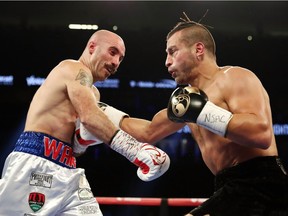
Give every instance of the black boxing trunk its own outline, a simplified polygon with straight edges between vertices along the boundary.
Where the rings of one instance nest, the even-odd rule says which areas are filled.
[[[190,212],[193,216],[203,216],[207,214],[211,216],[273,216],[288,215],[288,177],[280,158],[275,156],[268,156],[266,157],[258,157],[239,164],[230,168],[225,169],[215,176],[215,192],[210,198],[201,205]]]

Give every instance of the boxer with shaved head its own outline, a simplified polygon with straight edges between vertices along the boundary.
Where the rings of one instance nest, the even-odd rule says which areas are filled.
[[[119,124],[126,113],[100,102],[100,93],[93,84],[97,81],[103,81],[116,72],[125,55],[125,46],[121,37],[113,32],[105,30],[99,30],[91,36],[82,54],[78,60],[64,60],[54,67],[43,83],[36,92],[29,107],[24,130],[17,142],[13,151],[6,159],[0,183],[0,215],[30,215],[61,216],[84,215],[103,216],[85,175],[84,169],[77,168],[75,156],[82,155],[89,146],[101,143],[105,143],[113,149],[124,156],[138,167],[137,174],[142,181],[151,181],[165,173],[169,167],[169,156],[161,150],[146,143],[140,142],[119,128]],[[106,114],[114,116],[109,120]]]

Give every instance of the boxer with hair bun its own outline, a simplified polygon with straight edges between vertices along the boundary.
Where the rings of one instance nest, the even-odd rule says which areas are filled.
[[[288,176],[279,156],[273,130],[273,124],[269,96],[261,82],[253,72],[245,68],[237,66],[218,66],[216,59],[216,48],[214,38],[206,26],[191,20],[186,15],[168,34],[166,48],[167,55],[165,64],[170,74],[179,86],[172,92],[167,108],[158,112],[151,121],[134,118],[124,118],[121,125],[122,129],[141,141],[153,143],[177,131],[186,125],[190,128],[193,138],[198,145],[205,163],[210,170],[215,176],[215,192],[207,201],[187,214],[187,216],[253,216],[288,215]],[[184,168],[190,176],[197,175],[193,168],[188,165]]]

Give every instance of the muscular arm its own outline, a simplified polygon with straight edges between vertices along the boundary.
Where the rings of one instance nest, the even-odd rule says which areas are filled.
[[[125,131],[133,136],[140,141],[145,142],[154,143],[173,133],[177,131],[181,128],[185,126],[185,124],[175,123],[171,121],[167,118],[167,109],[164,109],[155,114],[155,115],[151,121],[146,120],[137,118],[124,118],[121,125],[121,129]]]
[[[109,142],[117,129],[102,111],[98,108],[97,103],[97,99],[95,95],[95,90],[92,86],[92,75],[88,70],[83,67],[76,66],[74,73],[74,77],[67,83],[67,89],[69,97],[81,121],[86,128],[93,134],[100,139],[105,143],[109,143]]]
[[[236,70],[227,75],[224,81],[230,83],[223,94],[228,106],[228,109],[233,113],[233,117],[229,123],[226,137],[234,142],[245,146],[266,149],[271,145],[273,137],[272,122],[269,98],[261,83],[255,75],[249,71],[238,67]]]

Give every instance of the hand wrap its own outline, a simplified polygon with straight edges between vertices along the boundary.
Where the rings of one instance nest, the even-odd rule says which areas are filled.
[[[107,104],[102,102],[98,102],[98,105],[99,107],[107,116],[117,128],[120,128],[121,122],[122,121],[124,117],[129,117],[129,115],[128,114],[117,109]]]

